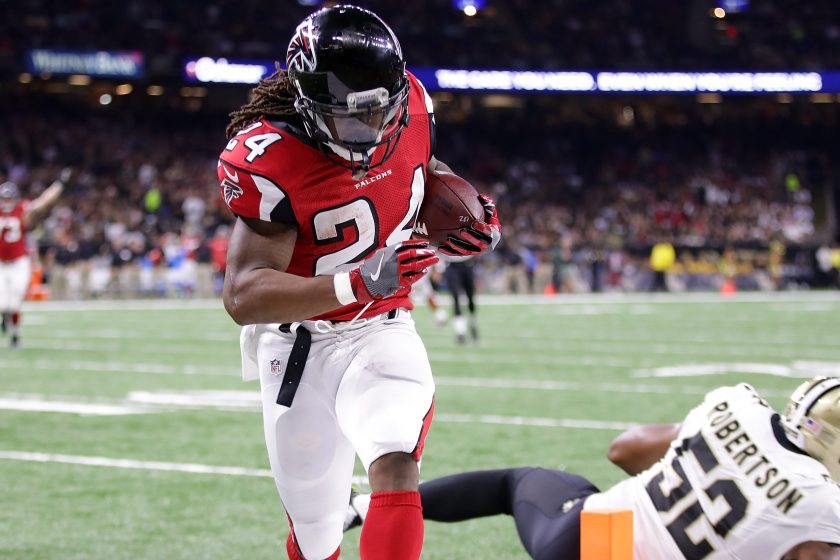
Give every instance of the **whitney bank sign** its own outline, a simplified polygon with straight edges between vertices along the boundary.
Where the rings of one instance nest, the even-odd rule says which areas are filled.
[[[88,51],[44,49],[34,49],[27,52],[27,66],[29,71],[38,74],[46,73],[55,74],[84,74],[92,76],[136,78],[143,77],[143,54],[138,51]]]

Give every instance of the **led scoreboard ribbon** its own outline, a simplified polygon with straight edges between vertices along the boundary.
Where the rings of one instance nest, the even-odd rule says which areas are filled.
[[[807,72],[803,71],[770,72],[746,71],[667,71],[645,72],[611,71],[552,71],[449,69],[420,67],[410,69],[430,91],[569,93],[629,93],[650,94],[673,93],[730,93],[753,94],[796,93],[840,93],[840,71]],[[219,58],[202,57],[185,60],[184,75],[188,81],[208,83],[254,84],[274,71],[274,61],[258,60],[238,60]]]

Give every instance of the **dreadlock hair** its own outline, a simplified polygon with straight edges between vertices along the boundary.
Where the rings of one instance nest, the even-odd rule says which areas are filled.
[[[287,72],[281,69],[279,63],[275,62],[276,71],[268,77],[261,80],[251,91],[251,100],[240,108],[229,115],[230,121],[226,129],[226,134],[228,139],[232,138],[238,131],[262,118],[271,118],[280,119],[297,114],[294,105],[295,96],[288,78]]]

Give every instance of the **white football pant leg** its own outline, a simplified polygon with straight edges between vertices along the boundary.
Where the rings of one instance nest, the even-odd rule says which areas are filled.
[[[26,294],[31,278],[31,262],[29,256],[24,256],[13,261],[0,263],[0,311],[19,311]]]
[[[343,369],[333,358],[341,358],[340,352],[335,351],[335,335],[312,334],[312,345],[301,381],[290,408],[278,405],[276,401],[294,339],[293,335],[280,335],[277,330],[259,324],[256,358],[260,373],[264,429],[271,469],[283,504],[294,525],[295,537],[305,558],[320,559],[329,557],[339,547],[343,534],[343,524],[350,493],[355,456],[351,444],[341,431],[336,420],[334,396]],[[271,373],[271,360],[281,360],[280,373]]]
[[[430,411],[434,394],[434,383],[426,350],[414,327],[414,322],[407,317],[381,322],[353,333],[353,359],[341,382],[336,399],[336,411],[341,428],[351,442],[366,470],[374,460],[386,454],[394,452],[412,453],[418,445],[426,417]]]

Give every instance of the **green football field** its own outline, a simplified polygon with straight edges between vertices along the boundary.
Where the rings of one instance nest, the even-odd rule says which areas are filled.
[[[267,469],[256,384],[239,381],[238,329],[217,302],[99,302],[88,304],[31,304],[24,317],[23,349],[14,353],[0,344],[0,558],[40,559],[285,558],[286,520]],[[415,311],[417,326],[426,343],[437,379],[437,409],[423,461],[423,479],[465,470],[530,465],[569,469],[606,488],[622,476],[604,457],[609,443],[621,430],[638,423],[679,421],[709,388],[747,380],[779,407],[801,378],[817,373],[840,375],[840,293],[809,294],[759,294],[722,300],[717,294],[690,296],[574,297],[549,299],[483,298],[480,302],[481,342],[458,347],[449,328],[437,328],[427,307]],[[511,519],[493,518],[458,524],[427,523],[423,559],[524,558]],[[346,534],[343,558],[358,558],[359,529]]]

